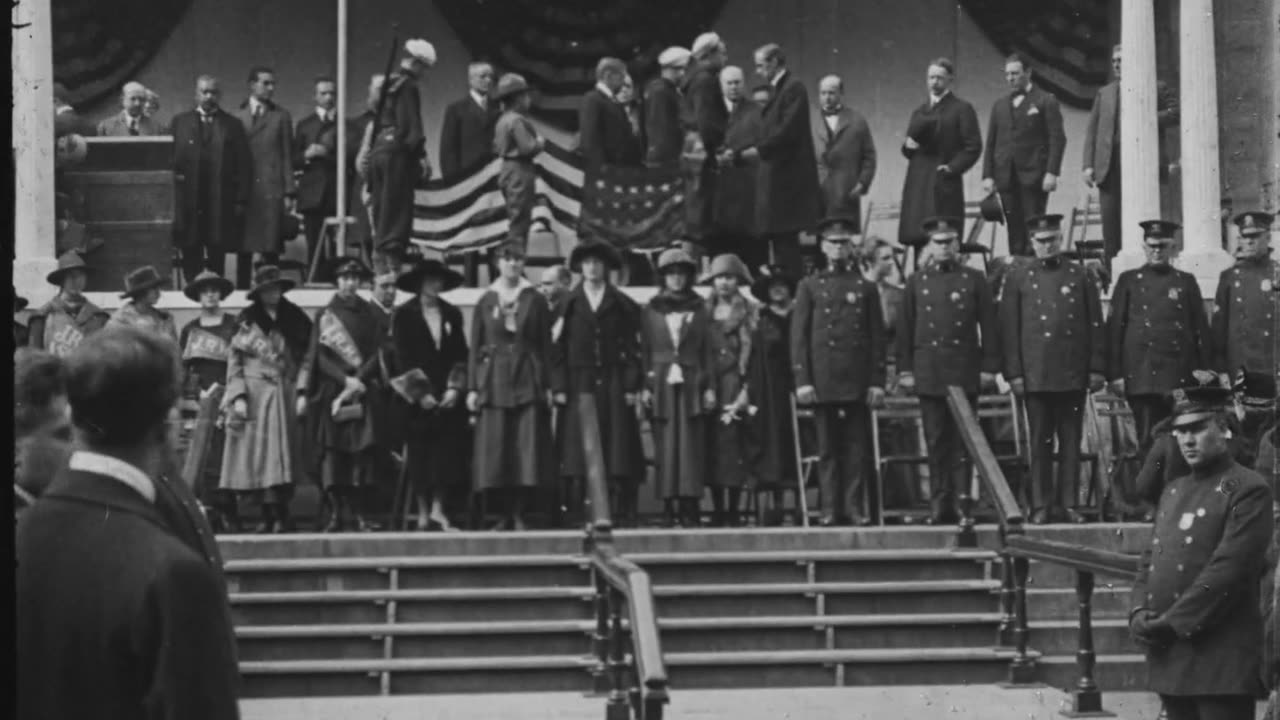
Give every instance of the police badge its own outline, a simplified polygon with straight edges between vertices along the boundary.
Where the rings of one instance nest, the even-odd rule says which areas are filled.
[[[856,304],[858,299],[857,293],[853,292],[849,292],[846,296],[846,299],[849,304]]]
[[[1168,296],[1170,300],[1178,301],[1180,297],[1180,292],[1179,288],[1170,288],[1168,292]]]

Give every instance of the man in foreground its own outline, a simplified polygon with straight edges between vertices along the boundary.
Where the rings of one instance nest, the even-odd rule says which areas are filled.
[[[1259,602],[1259,585],[1273,528],[1271,489],[1261,476],[1233,461],[1228,446],[1227,404],[1232,397],[1229,389],[1206,384],[1176,392],[1172,429],[1180,451],[1192,471],[1167,485],[1160,497],[1150,551],[1144,555],[1141,570],[1133,590],[1129,629],[1135,641],[1147,651],[1150,690],[1161,695],[1169,720],[1245,720],[1254,718],[1256,699],[1263,694],[1260,668],[1263,625]]]
[[[179,394],[177,350],[166,339],[132,328],[112,328],[88,338],[67,360],[67,391],[78,448],[37,504],[24,515],[17,533],[16,605],[18,669],[17,717],[54,719],[146,717],[221,720],[238,718],[238,674],[235,645],[225,588],[215,565],[188,542],[162,508],[174,492],[163,472],[172,465],[172,442],[167,421]]]

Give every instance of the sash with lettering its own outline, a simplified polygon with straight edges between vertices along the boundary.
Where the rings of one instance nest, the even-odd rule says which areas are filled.
[[[224,338],[201,328],[195,327],[189,333],[186,345],[183,349],[182,360],[199,359],[226,363],[229,358],[231,346]]]
[[[263,361],[274,365],[283,372],[285,366],[284,357],[277,345],[270,336],[265,333],[257,325],[250,323],[243,323],[230,344],[233,350],[253,356]]]
[[[363,365],[363,357],[342,320],[329,309],[324,309],[319,319],[319,342],[325,347],[331,350],[348,365],[350,370],[359,370]]]
[[[48,352],[57,357],[64,358],[70,355],[85,338],[85,334],[79,328],[72,318],[63,313],[52,313],[47,316],[45,331],[45,347]]]

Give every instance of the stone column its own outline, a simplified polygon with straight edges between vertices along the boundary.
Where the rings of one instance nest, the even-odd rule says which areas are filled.
[[[1213,0],[1180,0],[1180,131],[1182,180],[1183,250],[1178,260],[1179,267],[1197,276],[1208,298],[1215,290],[1218,276],[1232,261],[1222,242],[1218,107],[1215,53]]]
[[[16,198],[14,221],[14,285],[19,294],[29,299],[33,306],[52,296],[54,291],[44,280],[44,276],[56,266],[55,249],[54,128],[52,30],[51,0],[21,0],[12,6],[13,128],[13,152]]]
[[[1122,210],[1121,251],[1113,262],[1113,278],[1124,270],[1140,266],[1145,262],[1138,222],[1160,217],[1159,157],[1157,117],[1157,77],[1154,0],[1121,0],[1121,33],[1122,61],[1120,85],[1120,124],[1121,176],[1124,192]]]

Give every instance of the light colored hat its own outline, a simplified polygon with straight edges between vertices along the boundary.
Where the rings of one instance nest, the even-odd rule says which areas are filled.
[[[405,42],[405,51],[412,57],[430,67],[436,63],[437,57],[434,46],[428,41],[421,39],[411,39]]]
[[[670,268],[677,266],[681,266],[692,274],[696,272],[697,268],[697,264],[689,253],[680,248],[671,248],[662,252],[657,263],[657,269],[660,274],[664,273]]]
[[[496,91],[494,94],[495,99],[502,100],[516,94],[529,91],[529,87],[525,79],[521,75],[514,73],[503,74],[498,83]]]
[[[661,53],[658,58],[659,65],[664,68],[673,68],[684,67],[688,65],[691,57],[691,52],[683,47],[674,46],[668,48]]]
[[[698,36],[695,40],[691,48],[692,55],[701,56],[708,51],[724,45],[719,35],[714,32],[706,32]]]

